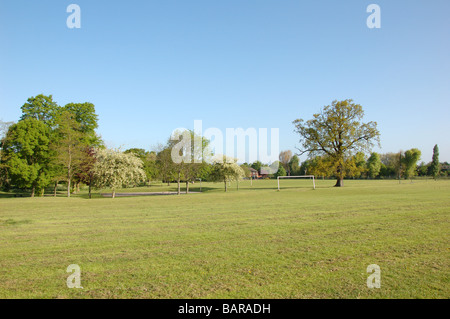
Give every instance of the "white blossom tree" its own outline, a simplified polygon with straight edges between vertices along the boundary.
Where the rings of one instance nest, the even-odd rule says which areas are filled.
[[[115,198],[116,190],[122,188],[135,186],[146,179],[146,175],[143,169],[143,161],[131,153],[126,154],[118,150],[108,149],[98,149],[95,154],[96,160],[93,168],[95,184],[98,188],[108,187],[112,189],[112,198]]]
[[[223,156],[214,161],[212,172],[211,174],[212,180],[217,181],[223,181],[225,185],[225,193],[228,189],[227,182],[231,181],[235,181],[239,182],[239,180],[245,176],[244,170],[237,164],[237,160],[229,157]]]

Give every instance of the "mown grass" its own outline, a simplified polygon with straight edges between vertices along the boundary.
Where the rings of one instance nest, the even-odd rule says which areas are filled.
[[[276,192],[276,180],[241,183],[239,192],[232,183],[229,193],[224,193],[222,184],[201,183],[204,193],[179,196],[124,197],[113,199],[100,196],[88,201],[85,192],[73,198],[0,198],[0,298],[449,298],[450,243],[449,239],[450,181],[420,181],[399,183],[395,181],[346,181],[346,187],[338,189],[332,187],[333,181],[318,181],[315,192],[308,181],[285,181],[282,192]],[[77,263],[81,268],[82,289],[68,289],[66,267]],[[381,289],[368,289],[366,267],[377,263],[381,268]],[[160,191],[155,186],[131,191]],[[160,187],[165,190],[175,190],[175,185]],[[194,184],[190,189],[196,191],[199,184]]]

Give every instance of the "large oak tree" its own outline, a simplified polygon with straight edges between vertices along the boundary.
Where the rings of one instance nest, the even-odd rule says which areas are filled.
[[[376,122],[362,123],[364,112],[361,105],[353,103],[353,100],[348,99],[341,101],[333,101],[331,105],[325,106],[321,112],[313,115],[313,119],[306,121],[302,119],[298,119],[293,122],[295,126],[295,130],[300,136],[301,148],[298,148],[300,155],[307,153],[311,156],[328,156],[332,160],[334,164],[337,181],[335,187],[343,187],[343,180],[346,175],[346,159],[354,155],[358,152],[368,151],[373,146],[374,142],[379,142],[379,133]]]

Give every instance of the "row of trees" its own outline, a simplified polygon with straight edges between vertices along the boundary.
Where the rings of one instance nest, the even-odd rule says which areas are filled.
[[[440,170],[440,165],[438,157],[438,146],[436,145],[434,149],[433,161],[427,165],[423,162],[419,165],[417,164],[421,156],[421,151],[415,148],[408,150],[404,152],[379,154],[374,152],[368,157],[361,152],[349,157],[344,160],[345,166],[345,177],[350,178],[387,178],[408,179],[416,175],[423,176],[431,176],[435,178],[442,174]],[[299,170],[299,175],[305,175],[309,174],[324,177],[335,177],[336,164],[330,157],[324,156],[317,156],[303,162]]]
[[[209,141],[196,135],[192,131],[179,132],[178,138],[169,139],[165,145],[159,145],[156,151],[148,152],[142,149],[130,149],[124,152],[105,148],[101,139],[95,131],[98,126],[98,120],[93,103],[70,103],[64,106],[59,106],[52,97],[41,95],[29,98],[22,108],[22,116],[17,123],[0,123],[0,186],[5,189],[17,188],[31,190],[31,196],[43,195],[45,189],[53,184],[55,197],[59,181],[67,184],[67,197],[78,191],[81,183],[89,185],[89,196],[93,187],[101,188],[110,187],[114,198],[116,189],[136,185],[158,179],[168,183],[175,181],[178,183],[178,194],[180,194],[182,182],[186,183],[186,192],[189,192],[189,184],[200,178],[224,182],[227,191],[227,182],[240,179],[245,176],[244,170],[237,164],[235,159],[226,158],[207,164],[206,160],[211,159],[212,154],[208,152]],[[172,161],[176,153],[184,159],[181,161]],[[186,135],[191,143],[179,143]],[[197,153],[203,155],[201,159],[195,157]]]
[[[60,107],[50,96],[40,95],[29,98],[22,108],[22,115],[18,123],[0,123],[0,185],[4,188],[30,189],[32,196],[43,193],[45,188],[53,183],[55,196],[58,182],[65,182],[67,186],[67,196],[78,190],[81,183],[89,185],[89,195],[92,186],[113,188],[113,198],[117,188],[158,180],[169,183],[177,181],[179,195],[181,191],[181,183],[186,183],[186,192],[189,193],[189,184],[199,179],[224,182],[226,192],[229,181],[238,181],[244,177],[250,177],[250,167],[260,172],[266,165],[258,161],[251,164],[238,165],[237,160],[221,156],[214,159],[209,149],[209,141],[191,131],[177,132],[164,144],[149,152],[142,149],[130,149],[124,152],[106,149],[95,131],[98,126],[98,120],[93,103],[71,103]],[[417,171],[417,163],[422,153],[416,148],[405,152],[381,154],[371,153],[369,157],[365,155],[379,138],[376,122],[361,123],[364,113],[361,106],[349,100],[335,101],[306,122],[301,119],[294,121],[295,131],[302,137],[299,155],[307,153],[310,158],[301,164],[298,155],[293,155],[291,151],[281,151],[277,165],[279,171],[270,173],[274,176],[299,175],[312,175],[337,178],[336,186],[343,186],[344,177],[356,178],[365,177],[369,178],[384,177],[410,178],[418,172],[436,177],[439,173],[439,151],[436,144],[432,162],[427,165],[422,163]]]
[[[148,152],[142,149],[130,149],[125,151],[125,153],[132,153],[142,160],[144,169],[146,176],[146,181],[159,180],[169,184],[174,181],[178,184],[177,193],[181,194],[181,183],[185,184],[186,193],[189,193],[189,184],[199,180],[204,180],[218,182],[224,182],[226,192],[228,189],[228,183],[232,181],[238,181],[247,175],[243,168],[237,164],[237,160],[221,155],[215,158],[209,149],[210,141],[203,137],[196,135],[193,131],[177,132],[176,138],[169,138],[166,144],[157,146],[157,151]],[[182,160],[174,162],[173,158],[178,156]],[[184,137],[185,143],[182,143]]]
[[[29,98],[25,104],[21,107],[22,115],[18,123],[4,123],[2,132],[0,161],[1,167],[0,183],[5,188],[15,187],[23,189],[31,189],[31,195],[42,194],[47,186],[54,183],[56,193],[56,187],[59,181],[66,181],[68,197],[72,188],[71,181],[75,182],[77,188],[81,182],[89,183],[90,177],[87,173],[93,165],[93,148],[104,147],[101,138],[94,132],[98,125],[98,117],[95,112],[95,106],[91,103],[70,103],[60,107],[51,96],[41,95]]]

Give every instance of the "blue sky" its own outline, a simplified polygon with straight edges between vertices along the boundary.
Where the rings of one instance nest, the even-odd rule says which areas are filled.
[[[193,128],[194,120],[203,120],[203,128],[268,128],[280,128],[280,148],[294,150],[299,138],[293,131],[292,121],[298,118],[308,119],[323,106],[335,100],[351,98],[365,109],[367,121],[377,121],[381,136],[382,152],[394,152],[416,147],[422,151],[422,161],[430,161],[434,144],[440,145],[441,161],[450,161],[450,143],[448,126],[450,98],[450,0],[418,1],[336,1],[248,0],[80,1],[49,1],[0,0],[0,120],[17,121],[20,116],[20,108],[29,97],[42,93],[53,97],[61,105],[71,102],[93,102],[100,117],[99,132],[110,147],[140,147],[148,149],[168,138],[173,129],[180,127]],[[370,29],[366,26],[367,6],[376,2],[381,8],[381,29]],[[81,6],[81,29],[68,29],[66,8],[71,2]]]

